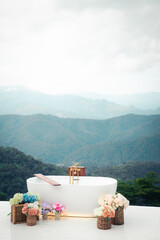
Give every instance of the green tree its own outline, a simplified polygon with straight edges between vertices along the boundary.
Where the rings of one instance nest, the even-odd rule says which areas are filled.
[[[137,178],[136,180],[130,181],[119,181],[117,191],[124,195],[130,202],[131,205],[150,206],[160,206],[160,183],[156,173],[151,172],[151,173],[146,174],[145,176],[141,178]]]
[[[160,183],[156,173],[150,172],[152,173],[145,174],[147,175],[143,177],[135,180],[135,188],[138,201],[138,205],[145,205],[160,206]]]
[[[7,197],[5,193],[1,192],[0,193],[0,200],[2,201],[6,201],[7,199]]]

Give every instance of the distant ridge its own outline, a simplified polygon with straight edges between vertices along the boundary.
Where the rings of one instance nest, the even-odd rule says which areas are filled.
[[[100,99],[93,99],[85,98],[80,96],[72,95],[49,95],[39,92],[33,91],[23,87],[15,86],[13,87],[0,87],[0,114],[19,114],[26,115],[42,113],[43,114],[51,114],[59,117],[66,118],[96,119],[105,119],[132,113],[135,114],[146,114],[146,115],[159,113],[159,110],[142,110],[137,104],[136,107],[130,105],[126,106],[122,104],[117,104],[116,102],[112,101],[108,98]],[[160,105],[157,106],[160,107]]]
[[[125,106],[133,106],[140,109],[147,110],[149,109],[156,110],[159,108],[160,108],[160,92],[145,92],[130,94],[111,95],[107,94],[100,94],[87,92],[83,92],[81,93],[77,94],[77,95],[94,100],[99,99],[99,100],[103,99]]]
[[[82,165],[91,166],[105,166],[121,164],[125,163],[146,162],[152,162],[152,161],[160,163],[160,134],[150,137],[145,137],[135,140],[130,140],[116,141],[109,143],[103,143],[90,146],[83,147],[67,157],[64,161],[66,165],[67,161],[68,158],[71,161],[81,162]]]
[[[153,115],[149,116],[137,115],[132,114],[105,120],[67,119],[60,118],[50,115],[37,114],[37,115],[24,116],[18,115],[4,115],[0,116],[0,145],[5,146],[15,147],[22,151],[26,154],[50,163],[67,165],[72,163],[74,161],[82,161],[83,164],[88,165],[102,166],[120,164],[120,163],[140,161],[148,161],[159,162],[160,150],[160,115]]]

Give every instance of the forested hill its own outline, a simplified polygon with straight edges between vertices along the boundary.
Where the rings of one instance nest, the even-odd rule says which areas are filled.
[[[135,180],[135,179],[143,177],[151,172],[152,172],[156,173],[159,180],[160,180],[160,163],[150,162],[135,162],[133,163],[127,163],[114,166],[100,167],[86,167],[86,175],[99,176],[107,177],[111,177],[116,179],[124,181]]]
[[[101,166],[114,165],[126,163],[132,163],[138,161],[152,162],[152,161],[156,162],[160,162],[160,134],[150,137],[145,137],[135,140],[125,140],[106,143],[96,144],[89,146],[84,147],[71,154],[65,160],[64,158],[64,163],[66,163],[70,161],[74,161],[79,162],[83,165],[90,166]],[[101,161],[98,160],[100,159]]]
[[[68,119],[64,119],[49,115],[44,115],[39,114],[35,115],[24,116],[18,115],[4,115],[0,116],[0,145],[5,146],[15,147],[26,154],[42,160],[46,162],[50,162],[55,164],[66,163],[66,165],[71,164],[74,159],[81,160],[86,159],[83,162],[84,165],[91,164],[90,159],[93,160],[93,165],[103,165],[118,164],[123,162],[134,161],[159,161],[159,151],[160,121],[160,115],[141,116],[132,114],[105,120]],[[151,145],[153,149],[149,149]],[[149,152],[148,149],[152,150]]]
[[[27,190],[26,179],[32,177],[34,173],[41,173],[45,175],[65,175],[67,174],[67,170],[65,168],[61,167],[61,168],[56,166],[52,164],[43,163],[43,162],[36,160],[32,157],[31,156],[27,156],[22,152],[14,148],[7,147],[7,148],[0,147],[0,192],[4,193],[7,197],[7,199],[13,196],[14,193],[19,192],[27,192]]]

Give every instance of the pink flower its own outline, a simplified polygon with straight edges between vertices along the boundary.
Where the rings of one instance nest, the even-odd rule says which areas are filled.
[[[98,204],[102,206],[103,206],[107,205],[105,204],[112,205],[114,198],[113,200],[113,195],[109,194],[106,194],[102,196],[98,199]]]
[[[111,211],[108,215],[109,218],[113,218],[115,216],[115,212],[113,211]]]
[[[60,204],[59,203],[55,203],[54,206],[55,208],[60,207]]]
[[[55,203],[53,206],[53,212],[55,209],[55,211],[60,213],[61,212],[64,210],[64,206],[63,205],[59,203]]]
[[[129,202],[122,194],[118,193],[116,196],[115,202],[117,209],[119,207],[123,207],[123,205],[125,209],[129,206]]]
[[[57,207],[56,209],[57,211],[61,211],[61,207]]]
[[[107,205],[108,206],[104,206],[104,211],[103,209],[102,215],[104,218],[109,217],[107,218],[111,218],[115,216],[115,214],[114,210],[111,206]]]
[[[29,215],[37,215],[37,209],[33,208],[30,208],[28,212]]]
[[[22,209],[22,213],[25,214],[27,213],[27,207],[24,206]]]
[[[37,217],[40,213],[40,210],[38,208],[37,213]]]

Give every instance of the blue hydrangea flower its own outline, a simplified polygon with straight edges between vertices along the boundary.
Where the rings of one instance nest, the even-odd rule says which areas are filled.
[[[33,202],[37,201],[37,197],[34,195],[30,196],[29,197],[29,203],[33,203]]]
[[[23,201],[24,203],[28,203],[29,202],[29,198],[28,194],[24,193],[26,194],[23,194]]]

